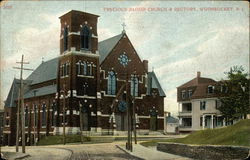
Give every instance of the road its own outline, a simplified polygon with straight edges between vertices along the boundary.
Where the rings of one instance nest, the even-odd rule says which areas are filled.
[[[139,160],[139,158],[134,157],[126,153],[117,147],[115,146],[118,144],[122,144],[126,142],[118,142],[114,143],[110,143],[88,144],[72,144],[62,145],[40,146],[27,146],[26,149],[26,153],[30,155],[30,156],[21,159],[24,160],[42,160],[46,159],[51,160],[105,160],[103,159],[111,160],[109,159],[116,160]],[[6,147],[5,146],[4,151],[12,152],[15,152],[15,148],[13,147]]]
[[[65,146],[66,149],[69,149],[73,151],[73,153],[71,157],[70,156],[70,160],[74,160],[91,159],[104,159],[125,160],[129,159],[132,160],[138,160],[138,158],[132,156],[126,153],[120,149],[116,147],[116,144],[118,143],[103,143],[101,144],[92,144],[70,145]]]

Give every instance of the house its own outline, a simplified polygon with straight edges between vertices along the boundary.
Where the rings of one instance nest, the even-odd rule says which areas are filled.
[[[197,71],[197,77],[178,87],[177,88],[177,99],[179,107],[179,117],[180,121],[179,132],[189,132],[199,130],[206,128],[214,128],[224,126],[226,125],[225,120],[222,116],[217,108],[221,104],[215,91],[215,87],[219,83],[214,80],[209,78],[201,77],[201,73]]]
[[[177,134],[179,131],[179,119],[176,118],[170,115],[172,114],[169,112],[168,113],[165,120],[166,122],[166,127],[164,131],[165,133],[170,134]]]
[[[106,134],[119,135],[125,134],[128,126],[127,111],[134,106],[135,110],[135,120],[137,129],[139,134],[143,134],[152,131],[163,132],[164,124],[164,100],[165,94],[155,73],[148,70],[148,61],[140,58],[124,29],[120,34],[100,42],[98,41],[97,26],[99,16],[84,12],[72,10],[60,17],[61,26],[60,45],[60,54],[55,58],[41,63],[24,81],[24,103],[26,143],[30,144],[34,143],[34,136],[40,139],[43,135],[62,134],[64,124],[67,134],[77,134],[84,131],[97,135],[104,135]],[[18,96],[20,83],[20,79],[14,79],[5,104],[5,117],[4,138],[5,144],[11,145],[15,144]],[[63,119],[65,114],[65,122]]]

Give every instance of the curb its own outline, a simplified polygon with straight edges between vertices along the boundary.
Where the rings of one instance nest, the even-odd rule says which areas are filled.
[[[132,154],[130,154],[132,153],[123,148],[118,145],[115,145],[115,146],[124,152],[135,158],[139,159],[140,160],[145,160],[143,158],[136,156]]]

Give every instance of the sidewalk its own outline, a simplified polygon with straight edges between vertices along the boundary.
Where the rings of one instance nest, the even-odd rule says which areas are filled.
[[[37,160],[51,159],[52,156],[53,158],[53,160],[59,160],[68,159],[71,155],[72,153],[73,152],[67,149],[51,147],[39,146],[26,146],[26,154],[18,152],[18,153],[15,152],[15,148],[13,147],[3,147],[2,150],[3,154],[5,152],[8,157],[8,158],[4,156],[4,158],[7,158],[8,160],[15,159],[20,159],[24,158],[28,160],[28,159]],[[18,149],[21,151],[21,148]]]
[[[192,160],[189,158],[180,156],[167,153],[158,151],[154,148],[148,148],[143,146],[139,144],[133,144],[133,152],[128,151],[125,149],[125,145],[118,145],[116,146],[127,153],[139,158],[147,160]]]

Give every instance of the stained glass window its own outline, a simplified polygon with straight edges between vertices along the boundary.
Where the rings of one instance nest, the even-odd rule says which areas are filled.
[[[116,76],[114,72],[112,70],[110,73],[109,71],[108,80],[108,94],[111,95],[115,95],[116,93]]]

